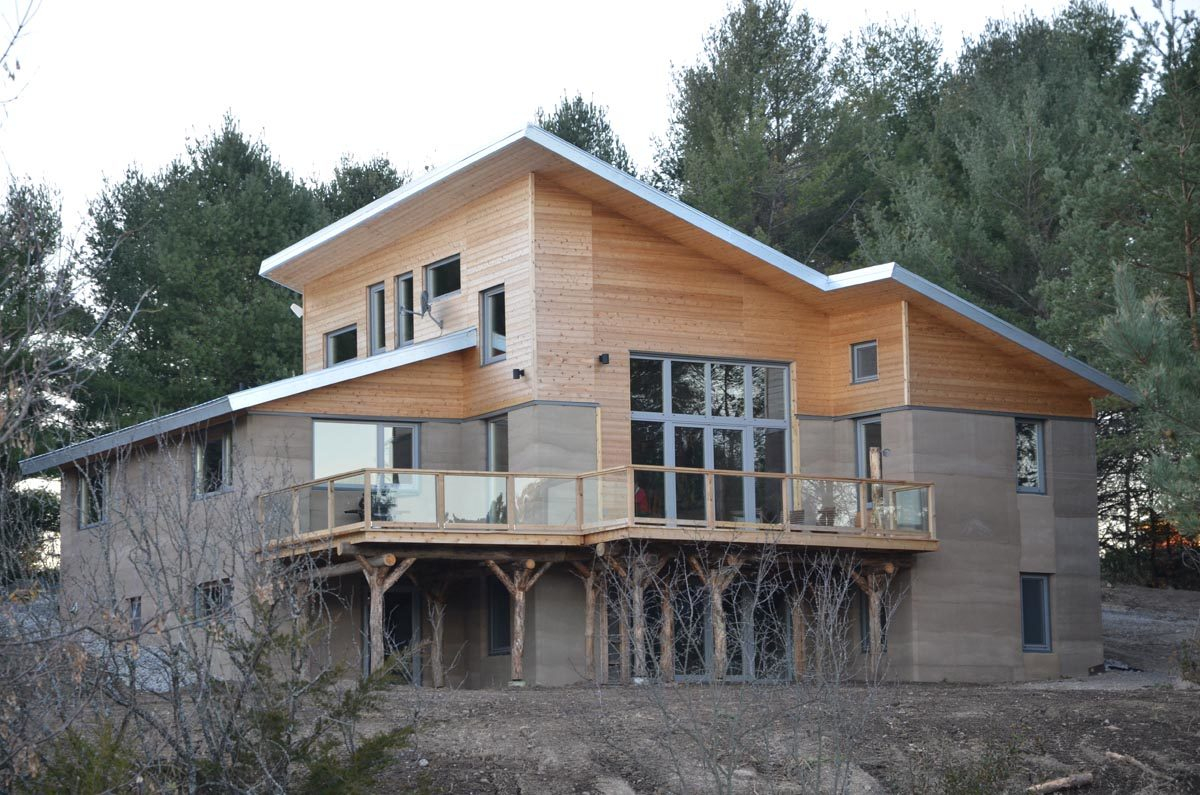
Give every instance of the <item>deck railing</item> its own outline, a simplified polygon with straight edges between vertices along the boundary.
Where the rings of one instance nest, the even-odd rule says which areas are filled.
[[[792,474],[693,469],[632,465],[575,475],[369,468],[334,475],[259,495],[259,514],[274,540],[343,528],[581,535],[616,528],[682,528],[897,535],[935,539],[933,484]]]

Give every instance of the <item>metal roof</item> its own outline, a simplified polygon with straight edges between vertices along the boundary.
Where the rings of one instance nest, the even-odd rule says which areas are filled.
[[[443,355],[475,347],[477,343],[477,330],[473,327],[361,359],[354,360],[238,392],[146,421],[132,426],[20,461],[21,474],[29,475],[67,463],[196,425],[240,411],[294,395]]]

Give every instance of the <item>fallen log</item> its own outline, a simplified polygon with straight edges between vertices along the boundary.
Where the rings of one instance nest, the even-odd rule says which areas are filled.
[[[1054,779],[1028,787],[1026,792],[1041,795],[1089,786],[1093,783],[1094,777],[1092,773],[1087,772]]]

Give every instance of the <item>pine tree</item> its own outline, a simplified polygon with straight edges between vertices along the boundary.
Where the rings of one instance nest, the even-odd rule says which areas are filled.
[[[564,96],[549,114],[539,107],[535,115],[536,123],[549,132],[630,174],[637,173],[624,145],[613,129],[608,116],[608,108],[584,98],[578,93],[571,97]]]

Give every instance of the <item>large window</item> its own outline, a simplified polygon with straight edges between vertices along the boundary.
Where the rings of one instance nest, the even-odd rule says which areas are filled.
[[[387,350],[386,326],[385,322],[386,304],[385,290],[383,282],[368,288],[368,321],[369,355],[374,355]]]
[[[342,362],[355,359],[357,355],[357,326],[350,326],[325,335],[325,354],[326,366],[332,366]]]
[[[788,368],[780,365],[739,362],[635,356],[630,362],[631,464],[638,465],[776,473],[788,471]],[[704,521],[706,512],[703,474],[635,471],[634,509],[637,516],[680,521]],[[714,479],[714,508],[718,522],[774,523],[782,520],[782,490],[777,479],[718,476]]]
[[[493,576],[487,578],[488,640],[488,655],[502,655],[511,653],[511,606],[509,593],[503,584]]]
[[[482,295],[482,306],[481,310],[483,330],[483,365],[503,360],[506,355],[505,291],[503,285],[486,291]]]
[[[79,471],[78,508],[78,523],[81,528],[103,523],[107,518],[108,468],[106,462],[93,462],[86,465]]]
[[[458,292],[461,288],[461,264],[459,254],[445,259],[427,266],[425,270],[425,286],[431,300],[435,300]]]
[[[413,274],[411,272],[397,277],[396,283],[397,316],[396,321],[397,347],[401,347],[412,343],[414,338]]]
[[[1021,602],[1023,650],[1027,652],[1051,652],[1051,634],[1049,588],[1049,576],[1041,574],[1021,574]]]
[[[209,431],[197,437],[195,442],[194,469],[194,493],[198,496],[220,492],[231,486],[231,436],[228,429],[216,431]]]
[[[852,383],[859,383],[878,380],[878,372],[877,342],[873,340],[852,345],[851,350]]]
[[[1021,492],[1034,493],[1045,493],[1045,477],[1043,447],[1044,428],[1041,420],[1017,419],[1015,423],[1016,433],[1016,466],[1017,490]]]
[[[377,423],[315,420],[313,424],[313,478],[321,478],[344,472],[375,467],[405,469],[417,467],[417,426],[412,424]],[[361,478],[346,479],[343,484],[361,483]]]

